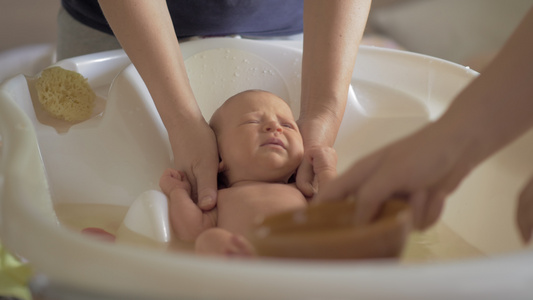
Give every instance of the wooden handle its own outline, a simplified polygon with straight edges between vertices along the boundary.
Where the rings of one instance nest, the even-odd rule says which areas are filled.
[[[310,205],[305,208],[266,217],[263,221],[255,226],[248,237],[255,247],[259,255],[281,257],[327,259],[350,259],[388,257],[396,257],[400,255],[406,238],[411,228],[411,211],[407,203],[400,199],[391,199],[385,203],[373,222],[358,227],[354,222],[354,216],[357,208],[355,201],[347,201],[330,202]]]

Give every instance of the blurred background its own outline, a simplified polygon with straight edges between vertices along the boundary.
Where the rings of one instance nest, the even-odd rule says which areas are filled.
[[[404,49],[441,58],[469,66],[480,72],[502,45],[528,9],[533,5],[533,0],[374,0],[363,44]],[[20,47],[42,44],[53,46],[57,38],[56,31],[56,19],[61,0],[0,0],[0,54],[10,50],[29,50]]]
[[[22,46],[34,44],[47,43],[55,43],[56,39],[56,19],[61,0],[0,0],[0,52]]]
[[[533,6],[533,0],[388,0],[374,0],[367,27],[367,38],[376,35],[383,38],[390,39],[409,51],[425,54],[455,62],[469,67],[480,72],[487,65],[502,46],[528,10]]]

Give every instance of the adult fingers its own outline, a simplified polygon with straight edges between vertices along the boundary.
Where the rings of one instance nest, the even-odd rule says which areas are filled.
[[[210,127],[204,122],[187,124],[191,128],[183,128],[179,131],[169,132],[169,136],[173,151],[176,168],[185,172],[192,189],[191,197],[203,211],[211,209],[216,205],[217,191],[218,154],[216,140],[214,133]]]
[[[423,190],[419,190],[412,193],[409,197],[409,204],[411,208],[413,217],[412,219],[414,228],[418,229],[422,228],[424,223],[426,210],[425,208],[427,199],[427,192]]]
[[[329,201],[338,201],[343,200],[350,195],[356,194],[359,186],[372,170],[377,161],[375,160],[374,155],[355,163],[345,172],[326,184],[319,190],[318,194],[314,197],[313,201],[319,203]]]
[[[372,182],[375,172],[379,165],[383,151],[379,151],[357,162],[353,165],[343,174],[325,185],[323,189],[319,191],[318,195],[314,201],[318,202],[343,200],[351,196],[356,201],[357,207],[354,218],[355,224],[365,224],[370,222],[375,215],[385,198],[381,199],[381,193],[373,194],[372,186],[368,187],[367,182]],[[385,194],[383,197],[389,196]]]
[[[428,228],[436,222],[439,218],[442,212],[447,194],[443,192],[438,192],[437,194],[427,201],[426,205],[426,210],[422,221],[418,229],[423,230]]]
[[[427,187],[428,191],[428,194],[424,204],[424,211],[420,223],[417,224],[417,229],[424,230],[428,228],[438,220],[442,212],[446,198],[458,187],[462,180],[468,173],[470,169],[462,166],[452,168],[453,172],[451,172],[441,180],[433,184],[433,187]]]
[[[209,164],[206,159],[204,164],[199,165],[194,171],[194,175],[196,182],[198,197],[198,206],[203,210],[209,210],[215,207],[217,199],[217,165],[218,165],[216,161]]]
[[[529,214],[527,213],[527,209],[525,203],[520,199],[519,205],[517,211],[517,215],[516,219],[518,228],[521,236],[524,243],[528,243],[531,239],[532,231],[532,227],[533,227],[529,218]]]
[[[336,170],[337,162],[337,156],[336,152],[333,148],[329,147],[320,147],[314,149],[311,153],[312,164],[314,173],[317,180],[317,185],[316,189],[318,190],[328,182],[335,178],[337,174]]]
[[[311,197],[315,194],[315,190],[313,186],[314,177],[315,175],[313,171],[313,167],[311,163],[308,159],[304,159],[300,165],[297,171],[296,178],[296,185],[299,190],[307,197]]]
[[[403,196],[404,186],[405,174],[399,174],[394,165],[388,164],[381,166],[381,161],[380,157],[376,157],[376,161],[367,163],[370,165],[365,167],[370,169],[366,178],[362,179],[357,195],[358,207],[355,218],[355,222],[358,224],[365,224],[370,222],[376,215],[378,211],[385,201],[389,200],[393,196]]]
[[[533,178],[531,178],[522,191],[519,197],[517,209],[517,224],[519,228],[520,233],[524,242],[528,243],[531,239],[533,231]]]
[[[312,196],[318,192],[322,186],[336,177],[337,155],[333,148],[324,146],[324,147],[319,146],[317,147],[312,147],[306,151],[301,170],[302,170],[301,177],[297,178],[297,186],[299,182],[302,189],[306,189],[304,194],[308,197]],[[312,192],[312,194],[307,194],[308,192]]]

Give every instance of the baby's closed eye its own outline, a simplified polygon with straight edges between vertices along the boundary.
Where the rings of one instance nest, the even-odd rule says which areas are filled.
[[[282,126],[287,128],[294,129],[294,125],[290,123],[282,123]]]
[[[241,124],[243,125],[248,124],[258,124],[261,122],[257,119],[249,119],[245,121]]]

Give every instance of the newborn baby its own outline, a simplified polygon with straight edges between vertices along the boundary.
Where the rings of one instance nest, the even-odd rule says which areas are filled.
[[[228,99],[212,116],[210,124],[216,134],[220,159],[219,172],[224,187],[218,191],[217,208],[204,212],[193,201],[190,195],[191,187],[183,172],[171,169],[166,170],[160,180],[160,187],[169,198],[170,220],[174,231],[178,238],[187,241],[195,241],[196,253],[226,255],[253,255],[253,247],[244,237],[251,229],[255,220],[265,216],[305,207],[308,201],[290,180],[304,158],[304,151],[302,138],[289,106],[280,98],[268,92],[256,90],[250,90],[238,94]],[[306,159],[310,159],[317,176],[326,181],[336,175],[336,171],[328,166],[336,166],[336,152],[331,148],[313,149]]]

